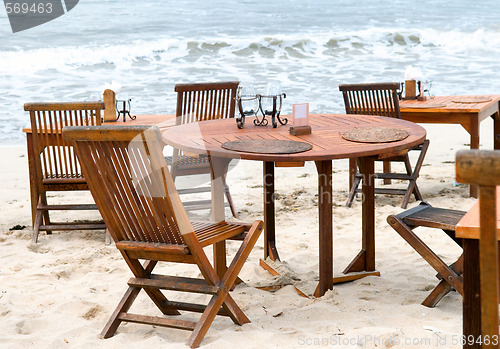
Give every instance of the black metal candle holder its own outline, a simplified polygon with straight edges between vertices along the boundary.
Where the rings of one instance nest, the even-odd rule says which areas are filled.
[[[236,118],[236,122],[239,129],[243,129],[245,122],[245,117],[250,116],[256,116],[260,107],[256,103],[258,100],[258,95],[247,95],[242,93],[242,87],[244,86],[240,85],[237,91],[236,100],[240,116],[239,118]],[[258,108],[254,109],[252,108],[249,110],[244,110],[243,104],[251,103]]]
[[[120,115],[123,115],[123,122],[126,122],[126,116],[128,116],[131,120],[135,120],[137,116],[133,116],[130,114],[131,106],[131,99],[128,99],[124,100],[116,100],[116,105],[117,113],[118,115],[116,120],[120,119]],[[121,111],[120,108],[120,103],[121,105]],[[128,108],[127,110],[127,106],[128,104]]]
[[[254,125],[259,126],[268,126],[268,121],[267,116],[270,116],[273,128],[277,128],[278,122],[282,125],[286,125],[289,119],[285,118],[281,119],[280,115],[282,107],[282,101],[287,95],[283,93],[276,95],[263,95],[259,94],[253,95],[241,95],[241,89],[239,89],[236,98],[240,117],[235,119],[238,126],[241,130],[244,126],[246,116],[255,116]],[[244,101],[251,101],[256,99],[258,102],[257,110],[252,109],[250,110],[244,110],[243,105]],[[264,110],[263,105],[263,99],[272,99],[272,110]],[[259,119],[259,111],[263,117]]]
[[[281,120],[280,115],[282,107],[282,101],[287,95],[284,93],[277,95],[258,95],[259,101],[259,109],[262,115],[262,119],[260,121],[257,114],[254,120],[254,124],[257,126],[265,126],[269,123],[265,116],[271,116],[271,119],[273,128],[276,128],[278,123],[277,124],[276,120],[282,125],[286,125],[288,121],[287,117]],[[262,106],[262,100],[266,98],[272,99],[272,110],[264,110]],[[278,106],[278,99],[279,101],[279,109]]]

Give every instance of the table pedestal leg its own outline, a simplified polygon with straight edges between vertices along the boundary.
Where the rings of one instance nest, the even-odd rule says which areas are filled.
[[[316,165],[318,174],[318,197],[319,231],[319,283],[316,296],[322,296],[329,290],[333,288],[333,229],[332,196],[332,160],[325,161],[316,161]]]
[[[492,115],[493,120],[494,124],[493,134],[494,144],[494,149],[496,150],[500,149],[500,101],[499,104],[499,110]]]
[[[275,166],[274,162],[263,162],[263,196],[264,200],[263,204],[264,212],[264,259],[260,260],[259,265],[274,275],[280,275],[276,270],[265,261],[268,257],[274,261],[280,260],[276,246],[275,227],[275,221],[274,182],[274,170]]]
[[[463,273],[464,288],[463,301],[463,334],[466,339],[469,335],[474,336],[470,338],[478,338],[481,334],[481,315],[480,311],[481,307],[479,266],[479,244],[477,239],[463,239],[464,266]],[[471,344],[467,343],[462,348],[473,349],[480,349],[481,345],[478,343]]]
[[[333,273],[333,229],[332,160],[316,161],[318,175],[319,246],[319,283],[313,296],[320,297],[333,288],[333,284],[351,281],[371,275],[381,275],[375,268],[375,246],[374,233],[375,227],[374,204],[374,158],[359,158],[360,172],[365,175],[368,180],[363,182],[363,249],[355,260],[351,263],[352,267],[348,267],[344,273],[348,272],[353,274],[334,278]],[[264,223],[265,227],[264,238],[264,258],[268,257],[273,260],[280,260],[276,247],[275,228],[274,182],[274,162],[264,162]],[[276,271],[262,259],[259,264],[274,275],[278,275]]]
[[[354,272],[370,272],[370,275],[380,275],[380,273],[375,270],[375,203],[374,180],[374,159],[369,157],[358,158],[358,166],[363,177],[362,184],[362,249],[354,259],[343,272],[344,274]]]
[[[279,260],[279,257],[276,246],[275,227],[275,216],[274,187],[274,162],[263,162],[263,174],[264,206],[264,260],[268,257],[272,260]]]
[[[319,219],[319,272],[320,282],[314,296],[321,296],[328,290],[333,288],[333,234],[332,211],[332,164],[331,160],[316,162],[318,174],[318,197]],[[265,241],[264,258],[270,257],[273,260],[279,260],[278,252],[276,248],[275,237],[274,187],[274,163],[270,162],[264,162],[264,201]],[[277,273],[262,260],[260,265],[272,273]]]
[[[475,115],[474,117],[471,117],[470,132],[471,139],[470,144],[470,149],[479,149],[480,141],[480,126],[479,115]],[[478,198],[478,186],[476,185],[472,185],[471,183],[470,188],[470,197],[477,198]]]

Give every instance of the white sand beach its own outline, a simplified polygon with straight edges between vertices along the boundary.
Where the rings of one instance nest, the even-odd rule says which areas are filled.
[[[438,282],[435,271],[386,223],[386,216],[400,212],[401,197],[376,196],[376,267],[382,276],[366,278],[337,286],[320,298],[305,298],[296,293],[293,284],[310,296],[316,287],[318,278],[318,254],[317,179],[314,164],[308,162],[304,168],[276,168],[277,216],[277,244],[282,262],[276,267],[283,272],[283,277],[274,277],[258,265],[263,253],[261,237],[240,275],[244,282],[236,287],[232,295],[252,322],[241,327],[234,325],[228,318],[216,318],[202,343],[202,348],[300,348],[304,347],[359,348],[461,348],[459,341],[462,332],[462,298],[455,292],[449,293],[433,310],[420,304]],[[186,331],[134,324],[122,324],[113,338],[99,339],[99,334],[127,287],[126,282],[132,275],[114,245],[105,245],[103,231],[41,233],[38,244],[31,244],[31,223],[27,158],[24,146],[0,148],[0,321],[2,348],[184,348],[190,333]],[[455,209],[468,210],[476,200],[468,197],[468,186],[454,184],[454,160],[456,151],[468,147],[469,135],[460,126],[425,125],[431,144],[418,183],[425,199],[435,206]],[[347,194],[347,160],[334,161],[334,271],[338,275],[357,253],[361,245],[361,204],[357,202],[350,208],[343,207]],[[262,220],[262,164],[242,161],[228,174],[228,181],[242,221]],[[452,262],[460,255],[460,249],[440,231],[429,229],[424,236],[446,261]],[[133,308],[138,312],[150,315],[161,314],[142,292]],[[492,149],[492,121],[488,120],[481,124],[482,137],[481,147]],[[197,270],[191,266],[165,265],[166,269],[178,275],[198,276]],[[290,284],[274,292],[263,291],[255,287]],[[210,213],[201,211],[191,214],[197,218],[208,218]],[[21,230],[9,230],[16,225],[28,226]],[[234,246],[229,244],[229,254],[235,253]],[[409,208],[417,204],[412,198]]]

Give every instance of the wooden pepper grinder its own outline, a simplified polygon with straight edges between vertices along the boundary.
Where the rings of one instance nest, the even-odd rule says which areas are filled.
[[[106,89],[103,93],[103,101],[105,105],[105,108],[103,118],[105,122],[108,121],[116,121],[117,117],[116,108],[116,96],[115,92],[110,89]]]
[[[416,80],[405,80],[405,100],[413,100],[417,98],[416,93]]]

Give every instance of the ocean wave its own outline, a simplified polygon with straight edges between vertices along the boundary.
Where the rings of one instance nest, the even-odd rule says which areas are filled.
[[[470,84],[474,80],[474,94],[494,93],[496,84],[495,73],[500,67],[495,58],[500,52],[500,33],[492,30],[462,31],[442,31],[430,29],[377,28],[373,29],[338,32],[308,32],[285,35],[235,36],[222,35],[201,39],[160,38],[105,45],[96,42],[78,46],[60,46],[52,48],[0,51],[0,73],[3,83],[0,94],[6,122],[1,124],[2,132],[0,144],[12,141],[19,142],[22,138],[21,128],[27,126],[29,118],[22,110],[23,103],[30,101],[52,101],[91,100],[100,98],[103,86],[113,80],[118,81],[133,99],[133,113],[146,114],[169,114],[175,112],[175,94],[173,89],[174,83],[201,81],[254,80],[258,89],[263,89],[268,79],[280,79],[287,97],[283,112],[289,113],[291,104],[309,102],[311,110],[318,112],[343,111],[343,103],[337,89],[338,84],[350,82],[401,81],[406,67],[411,64],[420,67],[426,78],[434,81],[433,94],[470,94]]]
[[[117,67],[129,68],[133,65],[156,64],[167,61],[194,61],[208,57],[210,59],[256,58],[263,59],[319,59],[330,56],[363,53],[377,53],[385,50],[388,54],[412,48],[419,49],[421,53],[441,51],[458,54],[474,51],[479,52],[500,50],[500,32],[480,30],[472,32],[454,31],[440,31],[433,29],[402,29],[378,28],[346,32],[305,33],[293,35],[285,35],[231,38],[233,37],[217,37],[200,40],[163,38],[151,41],[136,41],[114,45],[89,44],[84,46],[71,46],[26,50],[15,50],[0,52],[0,71],[32,73],[49,69],[68,70],[83,67],[113,69]]]

